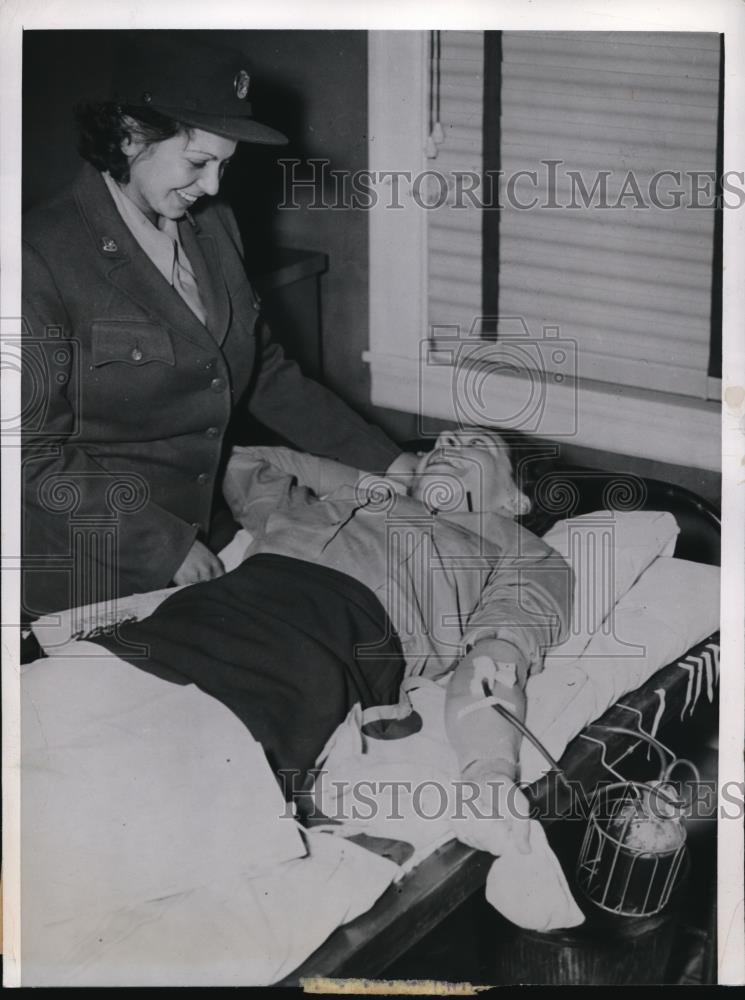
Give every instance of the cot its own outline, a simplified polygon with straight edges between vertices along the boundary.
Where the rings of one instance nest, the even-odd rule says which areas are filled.
[[[483,886],[492,858],[450,840],[391,886],[366,911],[337,929],[311,955],[286,974],[266,981],[292,986],[308,976],[375,976],[384,973],[411,947],[431,934],[458,906]],[[713,630],[635,690],[625,692],[599,720],[590,721],[568,747],[559,762],[569,778],[580,782],[589,793],[616,763],[632,756],[638,745],[634,738],[611,731],[616,728],[649,730],[664,740],[682,726],[684,740],[701,739],[701,718],[712,729],[718,664],[718,634]],[[680,527],[674,557],[716,567],[719,557],[719,521],[715,507],[688,491],[653,480],[540,461],[530,463],[520,483],[533,498],[534,507],[525,524],[541,535],[556,521],[600,510],[670,511]],[[556,788],[549,775],[531,782],[528,795],[536,808],[541,809]],[[560,825],[561,801],[543,825]],[[240,969],[233,982],[240,984]]]

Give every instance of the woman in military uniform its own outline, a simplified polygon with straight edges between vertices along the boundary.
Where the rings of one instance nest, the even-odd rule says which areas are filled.
[[[407,461],[400,448],[324,388],[306,378],[271,339],[244,271],[240,235],[230,210],[215,200],[222,173],[239,142],[282,144],[286,137],[253,119],[248,98],[251,80],[241,55],[180,33],[147,32],[120,55],[110,102],[89,107],[80,114],[82,170],[73,187],[24,218],[24,574],[23,603],[26,616],[221,575],[223,568],[209,541],[230,422],[248,413],[298,448],[372,470]]]

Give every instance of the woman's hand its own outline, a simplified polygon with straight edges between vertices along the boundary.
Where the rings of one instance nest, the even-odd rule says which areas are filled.
[[[221,560],[200,541],[195,539],[185,559],[174,575],[173,579],[175,584],[180,585],[191,584],[208,580],[224,575],[225,570]]]

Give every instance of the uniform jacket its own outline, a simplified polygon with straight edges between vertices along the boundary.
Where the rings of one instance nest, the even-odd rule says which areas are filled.
[[[213,201],[179,223],[180,237],[193,267],[208,317],[206,329],[140,248],[119,215],[100,174],[87,163],[71,189],[23,218],[23,273],[24,603],[27,615],[168,585],[200,530],[207,532],[231,417],[245,411],[301,449],[372,469],[385,469],[401,450],[381,432],[366,423],[330,392],[306,378],[271,339],[244,271],[239,233],[229,209]]]

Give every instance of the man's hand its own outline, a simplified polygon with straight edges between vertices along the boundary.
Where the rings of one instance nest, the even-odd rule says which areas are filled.
[[[175,584],[182,585],[191,584],[208,580],[224,575],[225,569],[220,559],[214,554],[199,540],[195,539],[185,559],[174,575],[173,580]]]
[[[471,799],[466,788],[463,797],[465,820],[457,822],[455,831],[459,840],[474,848],[498,855],[516,851],[522,854],[530,854],[530,833],[529,804],[523,793],[514,783],[510,776],[490,769],[489,765],[477,763],[464,770],[462,778],[466,782],[472,782],[476,790],[476,797]]]
[[[407,492],[411,486],[421,457],[419,454],[411,452],[402,452],[391,464],[386,471],[385,475],[395,481],[402,488],[401,492]]]

